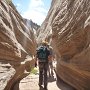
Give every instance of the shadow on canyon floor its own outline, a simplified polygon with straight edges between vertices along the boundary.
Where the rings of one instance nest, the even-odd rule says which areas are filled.
[[[48,90],[77,90],[72,87],[59,78],[60,78],[54,74],[54,76],[53,77],[50,77],[48,78]],[[28,87],[28,90],[29,90],[29,88],[30,88],[30,90],[34,90],[34,89],[31,89],[29,85],[33,84],[33,82],[37,82],[37,84],[38,84],[38,77],[35,78],[35,75],[32,78],[33,78],[31,82],[25,82],[28,84],[26,87]],[[16,85],[13,88],[12,90],[22,90],[22,89],[19,87],[19,82],[16,83]],[[46,90],[42,87],[39,88],[38,85],[32,85],[33,86],[33,88],[35,88],[35,90]],[[30,75],[28,79],[30,78]],[[23,90],[25,90],[24,88]],[[35,84],[35,83],[34,83]],[[20,89],[19,89],[20,88]]]
[[[57,80],[56,83],[59,89],[62,90],[77,90],[71,86],[70,85],[66,83],[61,79],[57,76]]]

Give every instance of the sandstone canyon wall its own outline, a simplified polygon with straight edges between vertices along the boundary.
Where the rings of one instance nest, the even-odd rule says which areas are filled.
[[[14,85],[17,83],[23,78],[27,75],[28,75],[27,71],[31,72],[30,71],[31,67],[33,67],[34,63],[33,56],[35,53],[35,47],[36,49],[35,43],[36,43],[33,32],[29,29],[27,28],[26,24],[25,24],[23,19],[18,12],[15,7],[12,3],[8,3],[4,0],[0,0],[0,90],[13,90]]]
[[[52,37],[52,41],[53,47],[58,57],[57,64],[57,69],[56,67],[57,75],[66,82],[74,87],[78,90],[90,90],[90,0],[52,0],[51,7],[46,18],[41,27],[38,33],[38,37],[37,41],[40,42],[42,39],[49,38],[50,34]]]

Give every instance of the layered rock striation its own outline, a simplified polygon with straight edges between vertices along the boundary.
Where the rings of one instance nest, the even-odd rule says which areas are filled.
[[[47,16],[45,20],[40,28],[37,32],[38,37],[37,40],[39,44],[43,39],[45,39],[51,42],[55,52],[57,56],[57,64],[56,71],[58,76],[66,82],[78,90],[90,90],[90,29],[90,1],[88,0],[52,0],[51,6]],[[33,68],[34,63],[33,56],[35,53],[36,43],[34,35],[32,31],[27,27],[25,22],[16,9],[12,3],[6,3],[6,1],[2,0],[0,2],[0,89],[3,90],[13,90],[14,86],[24,77],[29,74],[26,72],[30,70],[32,66]]]
[[[0,0],[0,90],[13,90],[13,86],[14,87],[16,83],[20,83],[18,82],[27,75],[28,75],[27,71],[31,72],[30,71],[30,69],[33,67],[34,63],[33,56],[35,53],[36,43],[35,38],[33,32],[29,29],[28,28],[24,22],[23,18],[20,15],[13,4],[11,2],[7,2],[4,0]]]
[[[49,38],[50,34],[52,38],[52,41],[53,47],[56,53],[58,58],[57,63],[58,61],[56,71],[58,76],[66,82],[78,90],[90,90],[90,1],[88,0],[52,0],[51,8],[50,9],[47,16],[40,29],[40,31],[38,37],[38,41],[42,40],[42,36],[43,38],[44,39]]]

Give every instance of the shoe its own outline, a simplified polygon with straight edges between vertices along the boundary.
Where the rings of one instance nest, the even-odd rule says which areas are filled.
[[[44,90],[48,90],[47,87],[44,87]]]
[[[42,88],[42,84],[38,84],[40,88],[41,86]]]

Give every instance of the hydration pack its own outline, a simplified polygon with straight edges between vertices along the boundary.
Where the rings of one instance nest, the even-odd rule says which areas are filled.
[[[38,48],[40,49],[37,50],[37,57],[42,63],[44,61],[45,63],[48,59],[49,53],[49,51],[46,46],[42,46]]]

